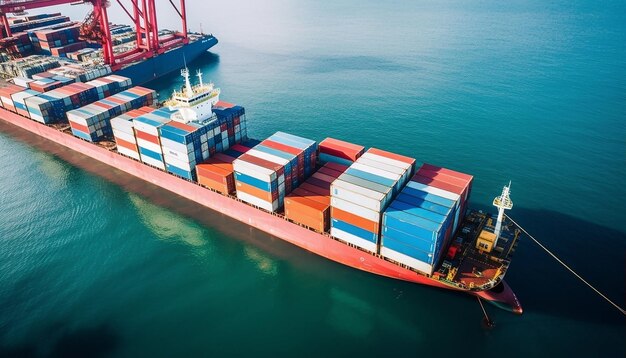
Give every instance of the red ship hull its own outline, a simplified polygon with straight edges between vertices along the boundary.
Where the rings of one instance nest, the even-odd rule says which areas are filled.
[[[379,275],[401,280],[448,289],[466,292],[480,297],[504,309],[521,314],[522,308],[510,287],[504,282],[501,290],[496,290],[478,292],[463,290],[454,286],[450,286],[348,245],[290,222],[279,216],[258,209],[235,199],[214,192],[191,182],[181,179],[170,174],[81,139],[0,108],[0,118],[12,124],[85,155],[158,186],[201,205],[221,213],[323,257],[357,269]]]

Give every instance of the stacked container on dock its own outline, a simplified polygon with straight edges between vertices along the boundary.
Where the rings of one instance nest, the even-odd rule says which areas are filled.
[[[148,164],[163,170],[166,170],[165,162],[163,156],[159,129],[164,125],[169,122],[174,111],[171,111],[166,108],[160,108],[150,113],[137,117],[133,120],[133,124],[137,141],[141,161]]]
[[[331,191],[331,235],[359,247],[372,252],[376,252],[379,243],[381,214],[392,200],[395,194],[403,187],[414,168],[415,159],[372,148],[365,153],[365,159],[358,159],[340,176],[332,182]]]
[[[134,109],[153,104],[156,98],[156,91],[141,87],[134,87],[127,90],[80,108],[67,112],[67,116],[74,135],[89,141],[96,141],[112,136],[112,130],[110,124],[110,119],[121,114]]]
[[[237,157],[233,157],[222,153],[217,153],[203,163],[197,165],[196,170],[198,183],[204,186],[212,189],[225,195],[230,195],[236,191],[234,175],[233,162]]]
[[[349,166],[363,154],[365,148],[362,146],[347,142],[332,138],[325,138],[319,145],[319,158],[320,162],[332,162]]]
[[[318,178],[312,177],[307,180],[285,197],[285,216],[290,220],[300,224],[314,229],[320,232],[328,232],[330,225],[330,185],[333,180],[341,175],[348,167],[340,164],[328,162],[316,173],[320,173],[325,177],[333,178],[329,181],[325,181]]]
[[[52,50],[56,48],[64,46],[78,42],[80,24],[72,23],[63,24],[50,28],[33,31],[34,37],[33,45],[40,50],[40,52],[44,54],[58,56]]]
[[[445,253],[445,249],[448,245],[456,230],[460,221],[467,196],[463,197],[464,193],[468,193],[471,185],[471,176],[439,167],[431,166],[427,164],[420,168],[398,197],[383,214],[383,221],[381,255],[430,275]],[[457,188],[441,180],[442,179],[465,183],[464,188]],[[425,175],[432,177],[439,176],[439,180],[427,177]],[[442,173],[454,173],[455,177]],[[449,190],[454,187],[454,191]]]
[[[126,155],[137,160],[140,160],[140,155],[135,134],[133,119],[152,112],[156,109],[149,107],[143,107],[141,108],[132,110],[119,116],[115,117],[111,119],[111,125],[114,138],[117,145],[117,149],[119,153]]]
[[[30,78],[35,74],[60,66],[58,59],[47,56],[33,55],[26,57],[12,60],[0,63],[0,72],[10,77],[23,77]]]

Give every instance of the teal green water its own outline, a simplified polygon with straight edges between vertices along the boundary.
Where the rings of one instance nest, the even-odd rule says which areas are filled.
[[[526,238],[521,243],[507,278],[526,311],[521,317],[486,306],[498,326],[489,332],[482,329],[479,303],[469,296],[381,278],[332,263],[101,165],[0,123],[0,306],[0,356],[38,357],[57,356],[316,356],[457,356],[625,356],[625,322],[618,312],[565,272]],[[190,64],[192,70],[199,68],[222,89],[222,99],[246,106],[250,133],[261,139],[279,129],[316,139],[332,136],[398,152],[475,175],[471,205],[486,210],[503,185],[512,179],[513,217],[622,306],[626,297],[624,269],[626,242],[624,200],[626,196],[626,3],[585,1],[439,2],[385,2],[341,0],[327,4],[302,0],[258,3],[241,1],[207,5],[189,2],[190,28],[212,31],[221,41],[211,53]],[[166,96],[181,80],[176,74],[150,85]]]

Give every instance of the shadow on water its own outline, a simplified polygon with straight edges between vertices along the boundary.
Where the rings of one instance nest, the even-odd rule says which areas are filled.
[[[625,307],[624,298],[626,297],[624,264],[626,256],[626,235],[622,232],[581,219],[553,211],[522,208],[514,208],[511,216],[533,236],[580,275],[619,305]],[[624,317],[612,306],[571,274],[544,251],[529,238],[523,236],[506,279],[515,290],[524,307],[526,312],[540,312],[547,315],[554,315],[577,320],[583,320],[605,324],[624,325]]]
[[[51,332],[40,339],[32,339],[33,344],[29,345],[24,345],[8,348],[4,348],[0,347],[0,357],[18,357],[22,358],[37,357],[55,358],[60,357],[101,357],[110,356],[119,346],[119,338],[111,327],[104,324],[95,327],[63,331],[58,333],[59,327],[50,327]],[[43,342],[48,342],[49,339],[50,343],[43,344]],[[55,338],[50,340],[50,335]]]
[[[330,263],[320,264],[317,257],[272,236],[157,187],[111,167],[6,123],[0,122],[1,131],[87,171],[98,175],[120,186],[126,191],[137,193],[157,205],[167,208],[217,230],[226,235],[254,245],[279,258],[283,258],[307,271],[322,275],[328,272],[330,276],[349,275],[354,279],[355,271],[351,269],[337,269],[337,265]],[[514,219],[562,259],[619,304],[624,305],[625,289],[624,262],[626,251],[626,237],[624,233],[578,218],[552,211],[516,207],[511,214]],[[576,321],[586,321],[604,324],[623,325],[623,318],[617,311],[564,269],[528,238],[522,237],[507,276],[507,281],[516,293],[527,315],[537,314],[560,317]],[[425,292],[407,283],[393,284],[410,294],[416,294],[414,290]]]

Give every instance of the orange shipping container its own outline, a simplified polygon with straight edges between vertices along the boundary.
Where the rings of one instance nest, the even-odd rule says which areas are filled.
[[[288,196],[297,196],[304,197],[311,200],[318,202],[325,205],[330,205],[330,196],[324,195],[320,195],[309,191],[300,187],[291,192]]]
[[[236,190],[241,191],[245,193],[253,196],[257,198],[271,203],[277,199],[277,193],[275,191],[276,197],[273,197],[271,192],[268,192],[250,185],[244,183],[237,180],[236,185]]]
[[[377,223],[351,213],[332,207],[331,210],[331,217],[345,222],[351,224],[360,228],[376,234],[380,234],[380,227],[379,223]]]
[[[230,187],[226,184],[221,183],[203,176],[198,175],[198,183],[207,187],[215,190],[221,193],[226,195],[230,194],[234,192],[234,186]]]
[[[196,169],[198,176],[202,176],[215,181],[229,186],[234,190],[234,178],[232,168],[229,170],[225,170],[216,165],[204,163],[196,165]]]
[[[321,232],[328,232],[330,220],[326,218],[322,219],[314,218],[307,216],[300,212],[296,209],[287,208],[286,205],[285,214],[290,220],[314,229]]]

